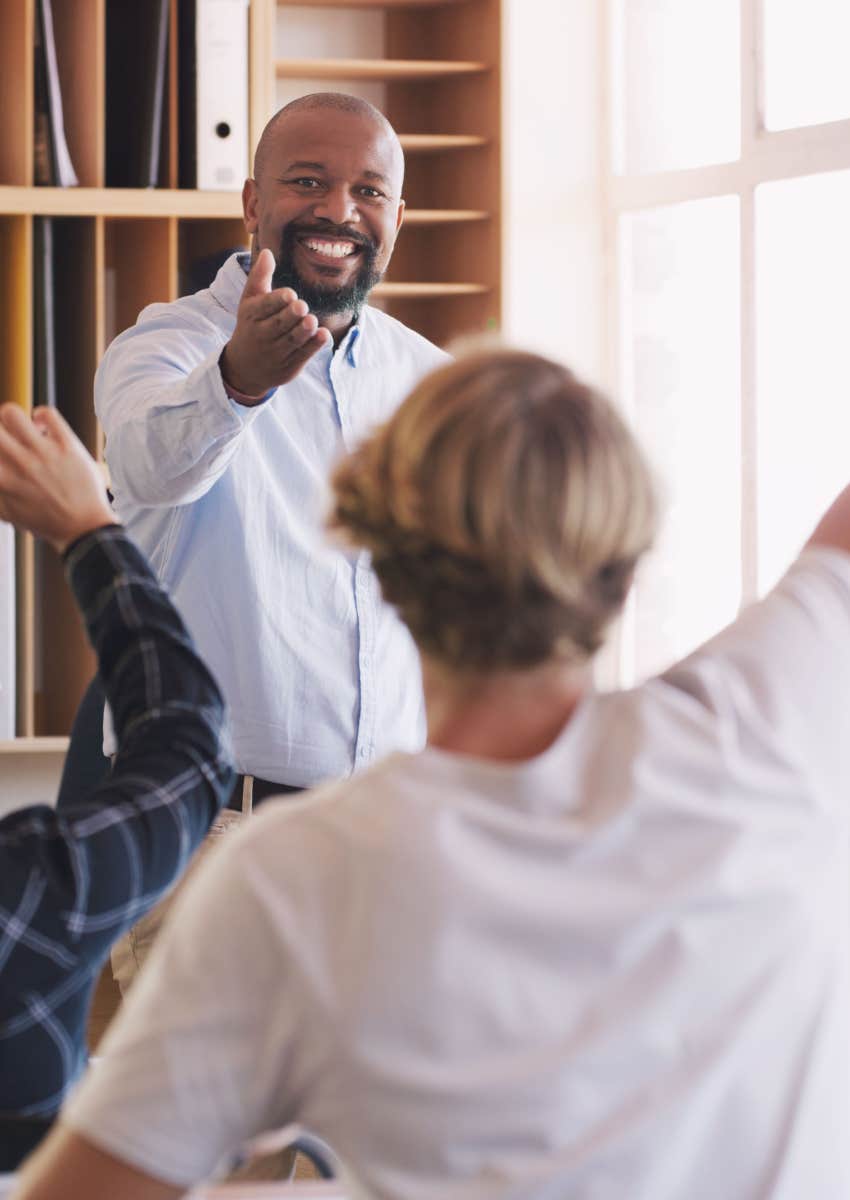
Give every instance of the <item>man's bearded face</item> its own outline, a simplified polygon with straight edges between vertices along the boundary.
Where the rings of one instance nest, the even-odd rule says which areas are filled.
[[[283,229],[273,282],[275,288],[290,287],[317,317],[359,312],[372,289],[380,282],[381,276],[375,266],[377,248],[374,242],[362,233],[346,227],[289,222]],[[300,247],[311,255],[311,275],[322,277],[321,257],[327,257],[327,283],[307,280],[298,269],[296,260]],[[343,284],[336,282],[342,260],[357,257],[356,272]]]

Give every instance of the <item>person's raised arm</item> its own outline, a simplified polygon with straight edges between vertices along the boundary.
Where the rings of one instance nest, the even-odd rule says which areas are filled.
[[[816,787],[825,811],[843,813],[847,778],[850,773],[850,562],[844,556],[850,553],[850,486],[846,487],[829,507],[806,543],[806,551],[830,550],[842,552],[834,555],[803,553],[764,598],[746,607],[732,624],[665,673],[665,677],[715,709],[728,731],[737,726],[756,728],[763,754],[772,753],[774,765],[787,761],[787,770],[797,774],[796,794],[801,794],[799,780],[804,777],[807,787]],[[737,730],[727,743],[747,744]]]
[[[101,1150],[72,1130],[59,1126],[36,1153],[24,1165],[10,1200],[57,1200],[69,1197],[85,1197],[90,1200],[173,1200],[185,1194],[185,1190],[160,1181]]]
[[[809,539],[807,545],[829,547],[850,553],[850,484],[838,496],[823,515]]]
[[[216,684],[196,654],[183,623],[140,552],[113,521],[100,471],[56,410],[37,410],[31,421],[20,408],[0,405],[0,517],[49,541],[65,557],[67,574],[99,661],[99,669],[115,718],[119,749],[112,774],[95,792],[68,805],[60,814],[44,806],[15,810],[0,821],[0,834],[16,839],[16,859],[0,880],[0,892],[20,883],[15,871],[41,871],[46,882],[43,911],[52,922],[71,921],[78,938],[88,933],[91,953],[106,945],[131,922],[133,904],[142,906],[174,881],[229,791],[233,773],[222,742],[223,703]],[[95,813],[109,807],[109,820],[98,820]],[[102,914],[88,926],[88,914]]]
[[[205,494],[230,466],[242,434],[277,387],[293,380],[307,361],[333,339],[290,288],[272,289],[274,258],[269,250],[261,251],[246,279],[229,341],[223,328],[197,304],[157,306],[111,344],[95,377],[95,404],[108,441],[106,454],[117,497],[145,507],[167,507],[190,503]]]

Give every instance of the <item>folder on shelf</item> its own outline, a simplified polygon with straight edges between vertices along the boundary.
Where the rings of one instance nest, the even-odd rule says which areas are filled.
[[[108,0],[106,12],[106,186],[127,187],[146,187],[167,186],[168,180],[162,177],[166,85],[168,56],[169,0],[148,0],[144,3],[129,3],[125,0]]]
[[[16,658],[15,651],[15,539],[13,527],[0,521],[0,741],[15,737]]]
[[[248,168],[248,0],[183,0],[179,8],[180,115],[180,186],[205,190],[241,190]]]
[[[78,184],[65,137],[64,118],[53,25],[51,0],[37,0],[34,53],[35,105],[35,142],[34,167],[36,184],[52,186],[74,186]]]
[[[33,388],[35,404],[53,406],[57,404],[56,385],[56,348],[53,225],[53,217],[35,217],[33,224]]]

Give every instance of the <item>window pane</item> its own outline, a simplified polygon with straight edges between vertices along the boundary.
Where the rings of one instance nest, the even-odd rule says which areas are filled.
[[[771,585],[786,567],[829,502],[850,478],[850,388],[848,384],[848,280],[850,276],[850,171],[762,185],[756,192],[757,246],[757,309],[759,586],[763,590]]]
[[[619,173],[644,173],[734,160],[740,153],[739,0],[617,0],[615,28],[616,129],[615,168]]]
[[[765,124],[768,129],[780,129],[824,122],[850,117],[850,71],[848,67],[848,50],[850,46],[850,2],[843,0],[763,0]]]
[[[631,666],[639,678],[682,656],[734,617],[740,601],[739,211],[737,197],[725,197],[649,211],[621,219],[622,347],[626,402],[661,483],[665,516],[659,541],[639,576],[626,634],[632,636]]]

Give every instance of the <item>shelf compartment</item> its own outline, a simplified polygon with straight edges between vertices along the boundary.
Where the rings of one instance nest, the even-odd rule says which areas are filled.
[[[378,285],[373,291],[373,295],[384,300],[407,299],[433,299],[457,296],[484,295],[491,290],[486,284],[463,282],[458,283],[442,282],[416,282],[385,282]]]
[[[278,59],[275,64],[275,71],[278,78],[298,78],[322,80],[369,80],[388,83],[429,81],[482,74],[490,69],[487,63],[472,61],[396,59]]]
[[[93,403],[93,380],[98,358],[98,347],[95,308],[90,302],[64,306],[61,298],[76,295],[92,298],[96,292],[96,236],[95,221],[86,218],[62,217],[53,219],[54,268],[55,352],[57,388],[57,406],[91,453],[96,451],[96,422]]]
[[[58,554],[44,543],[34,545],[34,600],[35,622],[34,655],[34,683],[35,735],[53,737],[66,735],[70,731],[81,697],[96,672],[96,659],[90,647],[73,597],[65,579],[62,561]]]
[[[63,109],[65,135],[72,164],[81,186],[100,186],[103,182],[104,142],[104,123],[101,117],[105,109],[105,15],[103,5],[86,0],[53,0],[52,9],[57,61]]]
[[[64,216],[149,217],[221,218],[240,217],[243,211],[240,192],[198,192],[176,189],[66,188],[0,186],[0,214],[26,214]]]
[[[168,218],[142,219],[107,219],[104,223],[104,257],[103,268],[104,292],[103,345],[108,345],[119,333],[135,324],[138,315],[149,303],[169,301],[174,294],[173,266],[170,253],[171,222]]]
[[[187,295],[208,286],[214,278],[219,268],[232,251],[249,249],[250,238],[241,219],[222,220],[218,221],[184,219],[178,222],[178,273],[177,290],[179,295]]]
[[[93,380],[99,350],[96,305],[87,299],[97,295],[98,230],[95,218],[61,216],[52,218],[53,231],[54,345],[57,407],[91,453],[97,452],[98,436],[93,401]],[[66,735],[71,726],[80,698],[95,672],[95,661],[65,577],[61,558],[46,544],[37,541],[33,549],[33,657],[34,729],[28,731],[37,735]],[[64,298],[76,295],[87,302],[63,304]]]
[[[3,352],[0,356],[0,386],[4,400],[14,400],[27,409],[31,406],[32,378],[31,350],[33,333],[32,312],[32,279],[31,266],[32,244],[32,219],[24,215],[0,216],[0,253],[4,266],[0,288],[0,318],[5,336]]]
[[[0,357],[0,386],[4,400],[13,400],[29,411],[32,404],[33,279],[31,262],[33,242],[32,220],[28,215],[0,216],[0,253],[4,266],[0,291],[0,321],[5,332],[4,352]],[[15,641],[16,677],[15,688],[16,734],[27,735],[34,733],[33,684],[33,540],[30,534],[17,533],[15,539]]]
[[[421,155],[441,153],[450,151],[484,147],[488,144],[488,139],[475,135],[453,134],[399,134],[399,140],[406,155]]]
[[[95,661],[65,578],[61,558],[45,543],[36,543],[32,551],[32,565],[23,572],[24,578],[31,573],[33,626],[31,675],[34,704],[34,727],[21,729],[21,734],[64,735],[70,729],[80,698],[95,672]],[[53,219],[53,264],[54,310],[57,315],[54,345],[57,407],[90,451],[97,450],[97,430],[92,397],[92,384],[98,353],[96,306],[92,303],[61,304],[63,296],[95,297],[97,289],[97,230],[94,218],[58,217]]]

